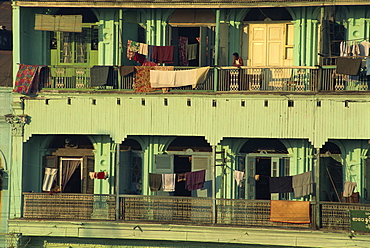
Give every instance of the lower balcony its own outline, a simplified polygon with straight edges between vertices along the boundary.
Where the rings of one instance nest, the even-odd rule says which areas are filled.
[[[240,68],[232,67],[212,67],[209,71],[206,80],[192,88],[191,86],[173,87],[171,91],[178,92],[185,91],[200,92],[204,91],[217,92],[309,92],[328,91],[332,92],[353,91],[368,91],[370,82],[365,71],[360,71],[359,75],[355,76],[345,75],[336,73],[336,66],[314,67],[305,67],[301,66],[291,67],[254,67],[244,66]],[[91,67],[71,66],[50,66],[51,76],[49,85],[44,84],[41,88],[45,90],[50,89],[108,89],[132,91],[137,92],[138,84],[137,80],[139,77],[137,71],[133,71],[122,77],[119,72],[120,67],[113,67],[104,85],[97,86],[92,83],[93,79],[90,72]],[[196,69],[188,67],[175,67],[174,71]],[[150,82],[146,82],[150,86]]]
[[[359,210],[370,211],[370,204],[327,202],[320,202],[318,206],[312,202],[310,203],[309,218],[309,223],[304,224],[275,222],[270,222],[271,212],[271,201],[265,200],[223,199],[217,199],[214,206],[212,198],[190,197],[176,197],[129,195],[120,195],[118,201],[115,195],[66,194],[62,193],[52,195],[45,193],[24,193],[23,219],[34,220],[89,220],[154,223],[202,225],[239,226],[260,227],[291,228],[314,229],[318,226],[325,230],[335,230],[350,231],[350,210]],[[321,223],[317,223],[319,218]]]

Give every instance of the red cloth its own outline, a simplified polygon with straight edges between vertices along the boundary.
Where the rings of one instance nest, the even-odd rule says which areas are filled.
[[[97,175],[97,179],[105,179],[105,173],[103,172],[98,172]]]
[[[159,63],[173,63],[173,59],[174,47],[172,46],[154,46],[153,51],[153,59]]]
[[[146,61],[146,59],[144,55],[137,53],[135,53],[135,55],[133,59],[139,63],[143,65]]]
[[[189,62],[187,58],[187,53],[188,37],[185,37],[179,36],[178,40],[179,46],[178,44],[179,54],[179,62],[181,66],[188,66],[189,64]]]
[[[41,66],[30,65],[20,64],[19,69],[17,73],[15,83],[15,87],[12,92],[15,92],[23,94],[37,94],[37,93],[42,86],[47,86],[50,84],[49,79],[49,70],[47,67]],[[46,68],[43,70],[41,69]]]

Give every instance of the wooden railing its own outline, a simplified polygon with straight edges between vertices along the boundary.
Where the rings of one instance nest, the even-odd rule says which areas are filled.
[[[190,86],[179,87],[170,89],[173,92],[193,91],[200,92],[204,91],[221,92],[311,92],[328,91],[332,92],[337,91],[369,91],[370,80],[366,74],[366,71],[360,71],[359,76],[351,76],[336,73],[336,66],[312,67],[254,67],[244,66],[240,68],[232,67],[223,67],[211,68],[206,79],[203,83],[197,85],[195,89]],[[51,84],[42,88],[45,89],[49,88],[64,89],[109,89],[133,91],[135,82],[135,72],[129,74],[123,77],[119,75],[118,68],[115,68],[109,82],[104,86],[95,87],[91,86],[90,67],[72,66],[51,66]],[[184,70],[193,69],[192,67],[175,67],[175,70]]]

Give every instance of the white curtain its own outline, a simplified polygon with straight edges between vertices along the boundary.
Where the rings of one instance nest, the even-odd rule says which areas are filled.
[[[45,168],[45,173],[43,183],[42,190],[45,191],[51,191],[54,182],[56,178],[58,169],[49,168]]]
[[[66,189],[65,188],[65,187],[69,181],[76,169],[77,168],[81,165],[81,161],[79,160],[63,160],[62,163],[62,190]]]

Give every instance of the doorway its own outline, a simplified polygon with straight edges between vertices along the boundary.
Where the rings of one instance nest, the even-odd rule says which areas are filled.
[[[269,180],[269,178],[271,175],[271,158],[269,157],[264,157],[260,158],[256,158],[256,175],[260,175],[260,177],[258,181],[256,181],[256,192],[255,199],[264,200],[270,200]]]
[[[189,172],[191,172],[191,162],[192,156],[184,155],[175,155],[174,158],[174,172],[175,174],[179,174]],[[172,194],[175,196],[191,196],[191,191],[190,191],[185,188],[186,184],[185,186],[186,181],[181,181],[179,182],[178,183],[176,179],[175,188],[175,192]]]
[[[61,185],[61,192],[66,193],[82,193],[82,186],[83,158],[62,158],[64,157],[60,158],[60,162],[59,185]]]

